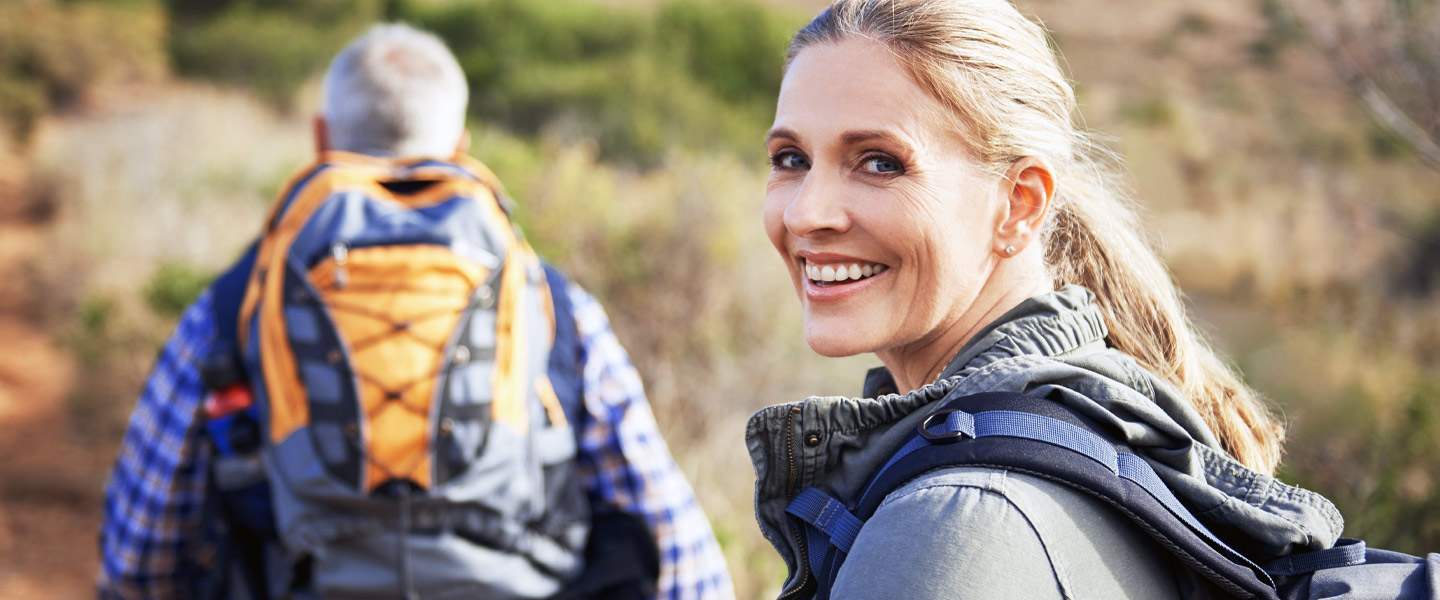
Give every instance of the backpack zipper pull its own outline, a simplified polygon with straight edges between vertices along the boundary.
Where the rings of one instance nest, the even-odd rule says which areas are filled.
[[[330,249],[331,256],[336,266],[334,273],[334,285],[335,289],[344,289],[348,283],[348,271],[346,267],[348,260],[348,245],[343,241],[336,241],[331,244]]]

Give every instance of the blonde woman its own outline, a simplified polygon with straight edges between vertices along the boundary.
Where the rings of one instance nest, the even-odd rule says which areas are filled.
[[[904,598],[1186,598],[1235,593],[1186,567],[1122,510],[1046,477],[995,467],[957,466],[925,472],[887,495],[849,545],[842,567],[820,574],[822,549],[785,510],[804,487],[854,499],[942,398],[994,391],[1018,392],[1058,404],[1134,450],[1176,496],[1255,557],[1277,557],[1295,550],[1330,548],[1342,528],[1338,512],[1321,496],[1276,482],[1270,477],[1280,457],[1282,426],[1196,332],[1171,280],[1093,143],[1076,123],[1074,95],[1042,30],[1004,0],[839,0],[794,37],[767,147],[773,163],[764,212],[764,225],[798,291],[809,346],[826,357],[873,352],[885,366],[866,377],[864,398],[819,398],[768,408],[753,416],[746,435],[757,473],[756,509],[760,526],[791,568],[783,597]]]

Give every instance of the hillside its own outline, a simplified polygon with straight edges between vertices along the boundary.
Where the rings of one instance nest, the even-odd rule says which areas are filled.
[[[1216,0],[1205,4],[1117,0],[1021,0],[1020,6],[1050,27],[1077,84],[1085,118],[1125,158],[1148,225],[1206,330],[1293,426],[1284,476],[1332,496],[1350,518],[1348,533],[1409,552],[1440,547],[1440,407],[1440,307],[1429,284],[1440,241],[1440,177],[1373,122],[1275,0]],[[175,21],[160,2],[25,2],[0,8],[0,23],[28,19],[38,37],[48,27],[96,34],[42,39],[51,81],[94,81],[0,96],[0,122],[27,120],[29,133],[0,145],[0,456],[0,598],[89,598],[104,478],[140,384],[180,309],[250,238],[282,177],[309,157],[307,115],[314,109],[328,38],[283,56],[243,47],[231,53],[278,66],[271,81],[221,70],[209,44],[249,25],[278,28],[269,18],[203,17]],[[750,516],[750,466],[740,439],[746,417],[760,407],[813,394],[854,394],[867,357],[829,361],[810,354],[800,337],[793,293],[758,224],[766,166],[758,138],[768,124],[783,37],[823,2],[778,0],[756,9],[660,1],[558,2],[530,13],[517,2],[415,2],[419,22],[460,22],[430,9],[508,6],[519,27],[506,42],[522,68],[507,70],[466,62],[472,76],[493,86],[477,93],[472,122],[475,155],[493,166],[521,203],[521,217],[537,246],[603,300],[645,379],[661,425],[722,539],[741,599],[771,596],[785,574]],[[590,54],[565,55],[555,30],[595,44]],[[100,22],[132,22],[129,38],[104,38]],[[473,41],[467,57],[483,55],[489,39]],[[0,66],[18,56],[0,42]],[[5,101],[31,97],[20,111]],[[103,40],[97,50],[74,40]],[[694,57],[724,57],[716,66]]]

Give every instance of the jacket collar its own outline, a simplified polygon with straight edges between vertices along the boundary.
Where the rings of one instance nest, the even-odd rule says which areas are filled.
[[[984,328],[960,349],[936,381],[952,379],[966,370],[1009,357],[1027,355],[1051,357],[1063,355],[1088,345],[1103,344],[1108,332],[1104,319],[1090,292],[1073,284],[1055,292],[1029,298]],[[897,394],[897,386],[891,373],[883,366],[871,368],[866,374],[862,393],[866,398]]]
[[[1026,300],[979,333],[958,352],[937,381],[905,395],[896,394],[893,378],[882,368],[872,369],[865,378],[865,398],[813,397],[802,402],[772,406],[755,413],[747,427],[747,443],[757,475],[755,498],[757,517],[762,530],[796,575],[802,546],[783,513],[790,497],[810,485],[842,498],[853,497],[929,411],[931,405],[948,395],[1003,390],[1049,397],[1113,429],[1151,463],[1168,486],[1208,521],[1235,528],[1238,548],[1256,558],[1284,555],[1297,548],[1329,548],[1339,535],[1343,522],[1330,501],[1308,490],[1292,487],[1249,469],[1228,457],[1194,408],[1174,388],[1139,367],[1132,358],[1106,347],[1107,328],[1092,294],[1081,287],[1072,286]]]

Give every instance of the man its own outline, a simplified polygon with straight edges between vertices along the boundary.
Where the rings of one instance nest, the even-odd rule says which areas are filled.
[[[223,340],[213,307],[218,299],[208,290],[189,307],[160,357],[133,414],[107,489],[101,540],[102,566],[97,585],[101,598],[173,598],[189,596],[215,563],[204,540],[206,496],[215,493],[207,481],[216,458],[211,440],[206,439],[201,364]],[[659,434],[637,374],[596,300],[572,283],[563,293],[573,307],[574,330],[579,341],[584,409],[577,420],[576,469],[591,502],[643,517],[659,546],[658,598],[729,598],[734,596],[721,551],[693,494]],[[381,157],[429,157],[445,160],[465,150],[464,116],[468,93],[458,62],[437,37],[402,25],[377,25],[335,58],[326,77],[324,108],[314,127],[318,151],[337,150]]]

